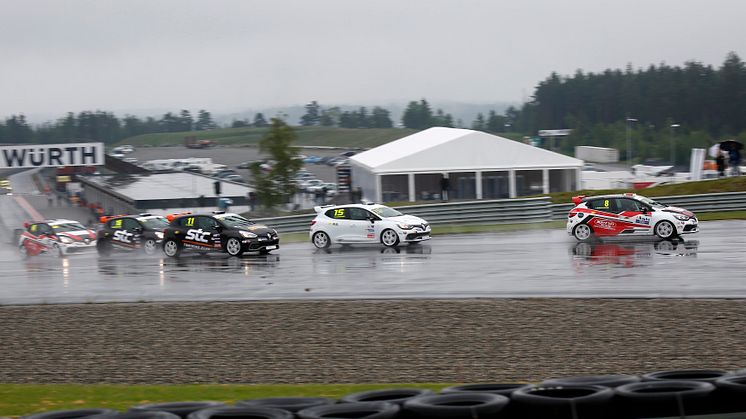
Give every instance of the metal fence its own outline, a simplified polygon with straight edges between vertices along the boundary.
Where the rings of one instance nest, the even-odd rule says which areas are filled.
[[[474,201],[405,206],[395,207],[400,211],[426,219],[432,225],[457,224],[488,224],[541,222],[565,219],[569,210],[573,207],[573,203],[561,204],[552,204],[549,197]],[[746,210],[746,192],[656,197],[654,199],[665,204],[683,207],[697,213]],[[311,221],[316,214],[302,214],[304,215],[255,219],[255,221],[271,226],[282,233],[309,231]]]

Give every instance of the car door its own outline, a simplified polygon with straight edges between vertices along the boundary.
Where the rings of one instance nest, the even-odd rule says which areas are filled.
[[[180,219],[180,224],[186,229],[182,241],[185,246],[200,249],[211,249],[213,241],[212,238],[212,232],[203,228],[208,224],[201,221],[204,217],[200,216],[191,216]]]
[[[123,221],[123,228],[125,232],[126,237],[129,241],[128,244],[132,246],[138,247],[141,245],[143,228],[138,221],[132,218],[125,218]]]
[[[125,219],[121,218],[109,220],[109,227],[112,231],[111,236],[111,243],[117,246],[131,248],[134,244],[132,234],[127,232],[125,225]]]
[[[375,226],[370,220],[371,214],[363,208],[355,207],[351,207],[349,210],[350,220],[348,221],[350,233],[354,241],[363,242],[376,241]]]
[[[629,198],[618,198],[618,214],[620,219],[629,223],[629,227],[633,229],[633,234],[647,234],[651,231],[650,226],[650,216],[645,211],[645,205],[635,199]]]
[[[214,250],[221,248],[222,239],[221,235],[227,231],[217,228],[220,224],[213,217],[207,216],[199,216],[197,221],[199,229],[203,232],[203,237],[206,241],[206,247],[210,248]]]
[[[333,242],[348,242],[353,241],[353,232],[349,222],[350,208],[346,207],[336,208],[327,210],[325,214],[330,220],[328,224],[324,229],[329,235]]]

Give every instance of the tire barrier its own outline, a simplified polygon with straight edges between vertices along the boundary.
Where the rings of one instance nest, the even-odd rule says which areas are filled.
[[[396,418],[400,410],[400,406],[394,403],[382,402],[350,402],[331,405],[318,406],[302,410],[297,412],[297,416],[302,419],[341,418],[372,419],[389,419]]]
[[[659,381],[647,381],[620,386],[615,390],[619,409],[624,418],[655,417],[663,417],[674,416],[685,417],[689,415],[712,413],[716,408],[712,405],[710,397],[715,389],[713,384],[702,381],[687,381],[661,380]]]
[[[216,407],[199,410],[188,415],[188,419],[277,419],[293,419],[294,415],[290,411],[275,408],[255,406],[247,407],[234,407]]]
[[[588,376],[579,376],[555,378],[542,381],[539,386],[546,387],[566,386],[585,385],[598,385],[613,388],[623,385],[639,382],[642,380],[639,376],[629,375],[590,375]]]
[[[415,418],[455,419],[499,418],[498,414],[503,411],[510,401],[508,397],[501,395],[484,392],[453,392],[453,393],[419,396],[406,401],[403,405],[404,412]]]
[[[502,395],[508,397],[516,390],[523,388],[533,387],[531,384],[504,384],[496,383],[492,384],[488,383],[482,384],[471,384],[446,387],[439,392],[443,394],[459,392],[481,392]]]
[[[119,413],[118,411],[110,409],[92,409],[59,410],[37,413],[21,417],[24,419],[80,419],[92,416],[101,416],[105,415],[109,416],[113,416]]]
[[[236,402],[236,406],[241,407],[251,407],[256,406],[277,408],[286,410],[294,413],[304,409],[319,406],[334,404],[336,401],[332,399],[319,397],[287,397],[285,398],[279,397],[277,398],[268,398],[244,400]]]
[[[662,371],[645,374],[642,377],[643,381],[675,380],[680,381],[700,381],[712,383],[715,383],[718,379],[730,376],[732,373],[720,370],[694,369],[690,369],[686,370],[680,370]]]
[[[528,419],[539,418],[574,419],[608,418],[613,408],[614,391],[608,387],[586,385],[582,386],[534,387],[519,389],[512,393],[511,401],[515,404],[515,417]]]
[[[124,413],[97,415],[86,418],[88,419],[178,419],[181,417],[175,414],[163,411],[147,410],[140,411],[134,411],[124,412]]]
[[[406,401],[415,397],[435,394],[434,392],[427,389],[413,388],[395,388],[393,389],[387,389],[361,392],[349,394],[341,398],[340,402],[345,403],[368,402],[386,402],[399,405],[403,404]]]
[[[718,413],[735,412],[746,412],[746,375],[735,375],[718,379],[715,383],[716,388],[715,393],[716,403],[720,408]]]
[[[224,403],[212,401],[189,401],[185,402],[158,403],[140,405],[130,408],[130,411],[162,411],[174,414],[184,419],[190,414],[196,411],[208,408],[221,407],[226,407]]]

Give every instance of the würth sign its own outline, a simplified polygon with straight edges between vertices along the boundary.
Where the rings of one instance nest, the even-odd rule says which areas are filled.
[[[0,169],[14,168],[52,167],[67,166],[91,166],[104,164],[104,143],[70,143],[65,144],[26,145],[22,146],[0,146]]]

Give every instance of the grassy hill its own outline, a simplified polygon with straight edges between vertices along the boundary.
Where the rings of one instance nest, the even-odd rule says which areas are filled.
[[[294,127],[298,136],[297,146],[326,146],[371,148],[411,134],[418,130],[397,128],[381,129],[353,129],[330,127]],[[223,145],[232,144],[257,144],[262,137],[267,133],[268,128],[227,128],[207,131],[147,134],[126,138],[117,144],[130,144],[136,147],[147,145],[155,146],[182,145],[185,136],[194,136],[198,139],[207,139]]]

